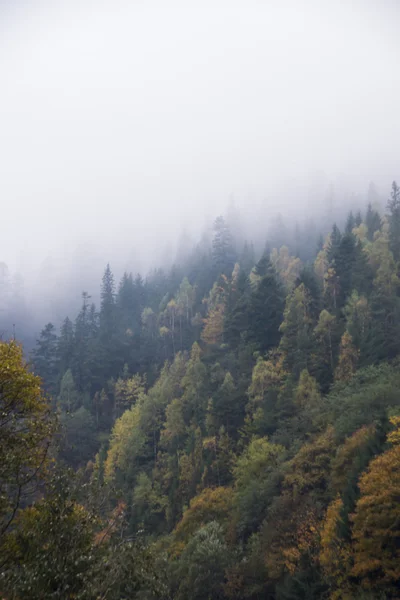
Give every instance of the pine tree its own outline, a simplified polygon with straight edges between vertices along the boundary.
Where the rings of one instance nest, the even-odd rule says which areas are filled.
[[[43,380],[44,389],[50,393],[55,393],[57,386],[57,337],[55,333],[55,326],[49,322],[41,332],[40,337],[36,343],[36,348],[32,353],[32,360],[36,374],[38,374]]]
[[[217,276],[223,274],[227,275],[231,273],[235,262],[235,255],[232,237],[229,229],[225,222],[224,218],[221,216],[216,219],[214,226],[214,238],[212,244],[212,253],[215,272]]]
[[[328,261],[331,266],[333,265],[336,257],[336,254],[339,248],[342,237],[342,235],[335,222],[333,226],[332,231],[329,238],[329,244],[327,248],[327,257]]]
[[[73,375],[70,369],[68,369],[63,376],[61,382],[60,389],[60,393],[57,400],[60,408],[65,412],[70,413],[78,408],[79,408],[79,396],[76,389],[74,380]]]
[[[284,293],[275,271],[271,264],[269,257],[265,254],[257,264],[255,274],[261,278],[255,285],[250,297],[250,305],[248,335],[249,341],[255,344],[256,348],[262,352],[265,352],[279,344],[280,336],[279,328],[281,323],[284,306]]]
[[[327,391],[333,379],[335,359],[335,349],[337,338],[336,318],[325,309],[323,309],[319,316],[318,322],[313,332],[314,340],[313,365],[313,371],[323,391]]]
[[[102,280],[101,293],[100,316],[100,334],[103,340],[109,340],[115,331],[116,322],[115,307],[115,289],[114,278],[108,263],[107,265]]]
[[[239,259],[239,263],[241,268],[247,276],[255,264],[255,255],[253,243],[249,243],[245,241],[242,252]]]
[[[91,384],[91,374],[89,360],[89,344],[90,336],[89,313],[89,301],[90,297],[87,292],[82,292],[82,306],[75,322],[75,349],[73,357],[73,362],[72,369],[77,387],[78,391],[82,393],[88,390]]]
[[[340,346],[338,364],[335,373],[335,379],[338,381],[342,381],[346,382],[350,380],[356,372],[359,356],[359,352],[353,344],[350,334],[346,331],[342,337]]]
[[[353,230],[356,225],[356,221],[352,211],[349,212],[347,219],[345,229],[346,234],[351,234]]]
[[[310,296],[304,284],[300,284],[286,299],[286,306],[284,312],[284,317],[280,327],[280,331],[282,335],[279,348],[283,354],[286,368],[297,377],[303,369],[308,369],[312,347],[312,329],[313,323],[310,312]]]
[[[214,426],[218,431],[222,425],[229,436],[236,433],[244,413],[244,406],[241,399],[238,395],[235,383],[231,373],[227,372],[222,384],[213,396],[212,409]]]
[[[135,287],[132,275],[125,272],[119,284],[118,293],[116,299],[116,313],[120,334],[121,336],[129,330],[133,332],[136,330],[137,321],[136,320],[136,300]]]
[[[390,250],[392,251],[395,261],[400,260],[400,189],[395,180],[392,185],[391,196],[387,206],[389,211],[389,238]]]
[[[250,291],[248,279],[244,270],[241,269],[236,281],[231,283],[231,289],[228,298],[224,318],[224,340],[233,348],[237,348],[241,342],[246,339],[248,332]]]
[[[58,372],[63,373],[72,366],[75,346],[74,329],[72,321],[67,316],[61,327],[57,345]]]
[[[380,230],[381,224],[381,219],[377,211],[373,210],[371,203],[369,203],[368,206],[365,218],[365,224],[368,230],[367,233],[368,240],[372,242],[373,241],[375,232]]]

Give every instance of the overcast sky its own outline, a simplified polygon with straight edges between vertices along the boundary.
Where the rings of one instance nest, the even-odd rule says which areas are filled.
[[[181,227],[201,227],[206,216],[214,216],[225,207],[232,193],[239,204],[264,201],[275,211],[288,204],[293,213],[301,209],[289,186],[306,186],[314,171],[324,171],[329,179],[350,181],[355,191],[365,190],[372,179],[389,191],[392,179],[400,176],[400,37],[398,31],[400,3],[395,0],[291,0],[216,0],[208,1],[138,0],[48,0],[0,0],[0,191],[1,213],[0,259],[32,273],[49,254],[54,258],[56,270],[60,254],[68,255],[83,242],[102,253],[127,258],[139,247],[146,248],[138,262],[146,266],[154,262]]]

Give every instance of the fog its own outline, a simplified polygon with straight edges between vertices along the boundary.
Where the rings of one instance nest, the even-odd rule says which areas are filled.
[[[0,261],[22,274],[38,305],[59,289],[67,282],[75,282],[77,289],[86,276],[90,286],[108,260],[121,270],[145,271],[174,257],[175,249],[183,229],[195,237],[234,199],[249,227],[258,222],[259,227],[278,211],[297,220],[318,211],[332,182],[343,204],[355,194],[364,197],[370,181],[374,181],[385,199],[393,179],[400,178],[399,58],[400,40],[397,27],[400,8],[396,0],[357,1],[293,0],[182,2],[103,0],[0,1],[0,190],[2,225],[0,240]]]

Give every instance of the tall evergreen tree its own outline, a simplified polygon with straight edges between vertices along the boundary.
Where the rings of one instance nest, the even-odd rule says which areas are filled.
[[[107,265],[103,275],[101,289],[100,320],[100,334],[103,339],[110,339],[111,335],[115,332],[116,319],[115,302],[115,288],[114,277],[111,271],[109,263]]]
[[[265,352],[279,344],[280,336],[279,328],[282,320],[284,305],[284,294],[282,286],[268,256],[265,254],[256,265],[255,274],[261,277],[251,294],[248,332],[249,340],[254,343],[258,350]]]
[[[240,270],[236,281],[232,282],[226,305],[224,319],[224,340],[233,348],[237,348],[241,341],[246,339],[248,330],[249,316],[249,312],[250,288],[248,279],[244,270]]]
[[[391,196],[388,202],[389,220],[389,238],[390,250],[392,251],[395,261],[400,260],[400,189],[396,182],[393,181],[391,193]]]
[[[32,353],[32,360],[34,367],[35,373],[39,375],[43,381],[44,389],[53,395],[56,391],[57,385],[57,337],[55,333],[55,328],[52,323],[48,323],[42,331],[38,340],[37,339],[36,347]]]
[[[373,241],[375,232],[380,230],[381,224],[381,219],[378,212],[375,209],[374,211],[370,202],[367,208],[365,219],[365,224],[368,230],[367,235],[368,240],[372,242]]]
[[[74,329],[72,321],[67,316],[62,324],[57,344],[57,349],[58,367],[59,373],[64,373],[72,366],[75,347]]]
[[[230,275],[233,269],[235,262],[235,254],[232,236],[228,227],[223,217],[219,216],[215,221],[214,226],[214,236],[212,244],[212,254],[215,273],[217,276],[221,274]]]
[[[242,252],[239,259],[239,263],[242,270],[248,275],[255,264],[255,256],[253,243],[249,243],[245,241]]]
[[[78,391],[82,393],[90,388],[91,380],[91,375],[89,361],[89,344],[90,336],[89,313],[89,301],[90,297],[87,292],[82,292],[82,306],[75,322],[75,348],[72,369],[77,387]]]
[[[313,322],[310,311],[310,296],[304,284],[300,284],[286,299],[286,306],[284,312],[284,317],[280,327],[282,338],[279,347],[284,356],[285,368],[297,377],[304,368],[308,370],[309,366],[312,348],[312,332]]]

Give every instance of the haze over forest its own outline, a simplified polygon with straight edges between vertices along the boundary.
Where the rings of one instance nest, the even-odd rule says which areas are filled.
[[[399,10],[396,1],[372,2],[221,2],[119,2],[83,0],[68,2],[42,0],[34,3],[4,1],[0,7],[0,193],[3,225],[0,240],[0,260],[8,266],[10,277],[21,274],[34,321],[39,323],[45,310],[58,322],[68,306],[77,308],[83,286],[96,298],[99,278],[107,261],[119,276],[125,269],[145,275],[152,267],[170,267],[186,234],[192,246],[233,201],[240,214],[243,236],[263,245],[267,228],[279,211],[288,224],[326,217],[329,201],[337,208],[365,204],[371,180],[385,203],[393,180],[399,177],[400,138],[398,61],[400,44],[396,26]]]
[[[123,0],[0,0],[0,190],[2,225],[0,237],[0,598],[7,600],[392,600],[400,599],[400,157],[399,0],[266,0],[195,2]]]

